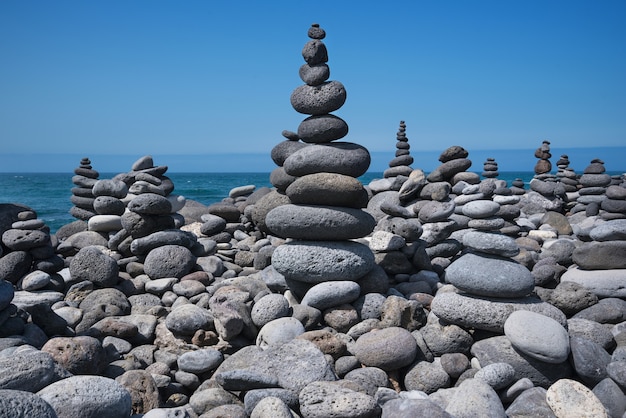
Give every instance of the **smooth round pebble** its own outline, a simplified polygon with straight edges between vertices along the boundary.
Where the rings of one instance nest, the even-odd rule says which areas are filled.
[[[569,336],[567,331],[563,326],[553,319],[544,315],[529,311],[519,310],[511,313],[504,324],[504,333],[510,339],[513,346],[524,353],[532,357],[545,362],[558,364],[564,362],[568,357],[570,351]]]
[[[398,327],[390,327],[386,328],[373,330],[362,335],[352,346],[352,352],[362,364],[366,366],[377,367],[386,371],[395,370],[411,364],[417,355],[417,343],[415,339],[408,330]]]

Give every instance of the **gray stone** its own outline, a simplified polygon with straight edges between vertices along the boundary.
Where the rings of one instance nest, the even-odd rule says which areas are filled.
[[[130,249],[134,255],[144,255],[151,251],[152,249],[166,245],[179,245],[191,249],[197,242],[196,237],[190,232],[174,229],[154,232],[149,235],[133,240]]]
[[[195,413],[199,416],[221,406],[234,404],[235,405],[243,406],[243,403],[233,394],[219,387],[209,388],[202,390],[197,390],[189,397],[189,404]]]
[[[287,299],[281,294],[272,293],[264,296],[255,303],[251,311],[251,319],[257,327],[262,327],[270,321],[283,317],[288,316],[290,312],[290,308]]]
[[[267,397],[260,400],[257,404],[253,410],[250,415],[251,418],[262,418],[270,416],[276,418],[294,418],[292,411],[287,404],[283,402],[280,398],[274,397]]]
[[[506,410],[507,416],[510,418],[530,418],[535,417],[552,418],[556,418],[556,416],[546,401],[546,389],[541,387],[533,387],[521,393]]]
[[[506,416],[504,409],[497,394],[491,386],[479,379],[466,379],[458,386],[445,410],[447,412],[456,418],[484,417],[505,418]]]
[[[0,415],[4,417],[23,418],[31,417],[35,418],[57,418],[57,414],[50,405],[38,396],[30,392],[19,390],[2,389],[0,392]]]
[[[312,418],[324,418],[334,416],[367,417],[374,417],[380,415],[380,409],[372,396],[356,391],[339,382],[312,382],[306,386],[300,391],[299,396],[300,411],[303,417]]]
[[[196,258],[188,248],[178,245],[166,245],[152,249],[147,255],[144,262],[144,271],[151,279],[170,278],[181,278],[191,272],[196,262]]]
[[[580,318],[570,318],[568,321],[568,333],[570,337],[582,337],[592,341],[604,348],[606,350],[611,350],[615,346],[615,342],[613,334],[606,326],[597,322]]]
[[[544,362],[558,364],[567,360],[570,351],[569,342],[569,336],[567,330],[557,321],[544,315],[529,311],[519,310],[511,313],[506,320],[504,324],[504,333],[511,340],[511,344],[517,349],[528,355]]]
[[[0,256],[0,277],[11,283],[17,283],[19,279],[29,272],[32,265],[33,259],[29,252],[25,251],[15,251],[5,254],[4,256]]]
[[[209,329],[213,321],[211,314],[207,310],[192,304],[184,304],[173,309],[166,317],[165,324],[168,329],[175,334],[186,335],[193,335],[199,329]]]
[[[272,264],[277,271],[288,279],[297,280],[308,283],[317,283],[331,280],[358,280],[373,268],[374,262],[374,256],[368,247],[360,243],[349,241],[344,242],[324,241],[294,241],[283,245],[278,246],[272,255]]]
[[[348,125],[344,120],[336,116],[328,114],[323,115],[312,116],[303,120],[298,127],[298,135],[303,142],[310,143],[328,143],[335,140],[340,139],[347,135],[348,131]]]
[[[296,338],[299,335],[305,332],[304,326],[300,321],[293,317],[283,317],[271,321],[267,323],[259,330],[256,342],[257,345],[262,348],[266,348],[272,346],[281,345]]]
[[[574,315],[574,318],[588,319],[602,324],[607,323],[617,324],[626,321],[626,301],[618,298],[609,297],[604,299],[600,299],[597,303],[581,311]]]
[[[314,86],[322,83],[326,81],[330,76],[330,71],[328,65],[324,63],[313,65],[305,64],[300,67],[299,73],[300,77],[306,84]]]
[[[472,218],[482,219],[491,217],[498,213],[500,206],[499,204],[493,201],[489,200],[474,200],[463,205],[461,208],[463,214]]]
[[[572,258],[573,262],[577,264],[580,269],[587,270],[625,269],[626,269],[626,241],[605,241],[601,242],[585,242],[580,245],[573,251]]]
[[[132,414],[144,414],[151,410],[159,407],[160,403],[160,397],[156,382],[152,375],[147,370],[128,370],[120,376],[116,378],[116,382],[128,391],[131,397],[132,409]]]
[[[101,343],[98,339],[88,336],[78,336],[74,337],[55,337],[48,340],[41,349],[42,352],[49,353],[56,362],[69,372],[75,375],[98,374],[104,369],[106,360],[105,353]]]
[[[519,247],[513,238],[505,235],[499,234],[476,231],[469,231],[463,235],[463,245],[477,251],[489,254],[499,255],[505,257],[515,257],[520,251]]]
[[[562,284],[567,283],[576,284],[584,288],[588,292],[598,297],[604,298],[614,297],[619,298],[626,298],[626,269],[619,269],[583,270],[579,268],[570,268],[564,272],[560,279]],[[582,301],[589,300],[589,297],[581,299]]]
[[[451,381],[450,377],[438,362],[432,363],[424,361],[420,361],[410,367],[404,378],[404,385],[408,391],[414,390],[421,391],[427,394],[430,394],[442,388],[446,388],[450,386]]]
[[[297,410],[299,406],[298,393],[288,389],[278,388],[268,388],[264,389],[255,389],[247,391],[244,397],[245,410],[250,416],[258,403],[267,398],[275,398],[279,399],[292,410]]]
[[[598,344],[585,338],[573,336],[570,340],[572,363],[579,377],[587,384],[594,385],[598,383],[607,376],[606,366],[611,362],[611,355]]]
[[[76,281],[80,281],[87,280],[100,287],[109,287],[114,285],[118,282],[119,268],[115,260],[110,256],[106,254],[97,247],[92,246],[83,248],[71,259],[69,268],[72,279]]]
[[[256,389],[278,387],[278,380],[276,376],[270,373],[261,371],[244,369],[238,369],[221,372],[215,375],[215,378],[222,388],[231,391],[248,391]]]
[[[473,341],[471,334],[455,324],[451,324],[444,321],[432,320],[430,317],[428,322],[420,331],[428,347],[435,356],[440,356],[446,353],[468,353]]]
[[[446,270],[446,281],[469,293],[481,296],[489,296],[501,298],[514,298],[526,296],[534,289],[534,280],[530,272],[525,266],[508,259],[496,256],[481,256],[471,253],[467,253],[452,262]]]
[[[488,338],[475,342],[471,349],[471,353],[477,358],[480,364],[484,367],[489,364],[496,363],[508,363],[516,370],[515,379],[529,378],[536,386],[547,387],[558,380],[563,378],[567,378],[573,375],[573,370],[567,361],[560,364],[556,364],[546,363],[538,360],[514,349],[509,339],[505,336],[498,336]]]
[[[96,181],[91,190],[94,196],[108,196],[120,199],[124,198],[128,194],[128,189],[127,185],[123,181],[114,179],[103,179]]]
[[[368,395],[375,396],[379,388],[387,388],[389,385],[389,377],[386,372],[381,369],[374,367],[360,367],[345,373],[344,379],[356,382],[361,386]]]
[[[137,213],[145,215],[165,215],[172,212],[172,206],[170,201],[165,197],[155,193],[145,193],[137,196],[130,201],[127,206],[128,210]]]
[[[438,405],[434,402],[428,399],[409,399],[399,398],[390,400],[382,404],[382,413],[381,417],[386,418],[411,418],[421,416],[435,418],[452,418],[452,416],[446,412]]]
[[[52,406],[58,416],[73,418],[97,418],[105,416],[118,417],[130,417],[131,405],[131,397],[128,391],[118,383],[111,379],[99,376],[73,376],[49,385],[37,393],[41,398]],[[76,408],[75,399],[80,399],[80,407]]]
[[[512,384],[515,380],[515,370],[509,363],[491,363],[481,368],[474,376],[475,379],[480,379],[496,390],[502,389]]]
[[[6,309],[10,304],[14,297],[15,292],[13,287],[11,283],[3,279],[0,279],[0,312]]]
[[[605,378],[596,385],[592,390],[594,394],[603,405],[611,417],[622,417],[626,410],[626,397],[618,385],[610,378]]]
[[[312,204],[345,207],[354,207],[358,208],[365,207],[368,201],[367,193],[361,182],[357,179],[350,176],[334,173],[319,172],[296,178],[287,188],[285,192],[293,204]]]
[[[58,379],[53,358],[47,353],[36,351],[23,351],[25,352],[15,353],[9,357],[0,357],[0,389],[8,389],[32,392],[36,392]]]
[[[419,209],[418,217],[421,222],[438,222],[447,220],[454,211],[455,205],[453,201],[448,202],[428,201],[423,205]]]
[[[316,86],[303,85],[298,87],[292,92],[290,100],[293,108],[300,113],[312,115],[321,115],[333,112],[341,107],[345,103],[346,97],[346,92],[344,86],[338,81],[328,81]]]
[[[179,356],[177,360],[178,368],[183,371],[196,374],[201,374],[215,369],[220,365],[224,358],[221,352],[212,348],[204,348],[198,350],[187,352]]]
[[[351,281],[331,281],[317,284],[307,291],[307,292],[300,302],[304,305],[311,306],[318,309],[323,310],[343,304],[355,301],[359,296],[361,290],[359,285],[355,282]]]
[[[370,214],[362,210],[354,208],[313,205],[297,205],[289,204],[276,207],[267,214],[265,221],[268,228],[276,235],[287,238],[310,240],[346,240],[366,236],[374,229],[376,222]]]
[[[369,167],[371,160],[370,155],[366,148],[354,143],[346,142],[334,142],[326,145],[309,145],[291,154],[285,161],[283,166],[287,174],[298,177],[319,172],[337,173],[357,178],[364,174]]]
[[[417,344],[410,332],[403,328],[397,327],[390,327],[386,328],[373,330],[359,337],[350,350],[364,366],[377,367],[386,371],[395,370],[408,365],[412,363],[417,355]]]
[[[40,230],[7,229],[2,235],[2,242],[10,251],[17,251],[28,250],[45,245],[50,244],[50,236],[47,232]]]

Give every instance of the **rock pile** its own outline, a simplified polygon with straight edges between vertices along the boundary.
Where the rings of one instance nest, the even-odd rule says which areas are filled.
[[[74,217],[80,220],[87,220],[96,214],[94,207],[94,197],[92,189],[99,176],[98,171],[94,170],[88,157],[81,159],[80,166],[74,170],[75,175],[73,176],[72,181],[75,186],[71,191],[72,192],[71,201],[74,206],[70,210],[70,214]]]

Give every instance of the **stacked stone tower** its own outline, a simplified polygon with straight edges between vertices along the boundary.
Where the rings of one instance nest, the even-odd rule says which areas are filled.
[[[410,147],[406,133],[406,125],[404,121],[400,121],[399,129],[396,136],[397,141],[396,144],[396,149],[395,158],[389,162],[389,168],[384,171],[383,176],[385,178],[401,176],[409,176],[413,170],[411,167],[414,161],[413,157],[410,154]]]
[[[283,167],[285,174],[294,178],[285,191],[290,203],[277,206],[265,216],[265,224],[272,234],[289,239],[287,243],[276,248],[272,256],[272,263],[275,269],[284,276],[293,293],[301,297],[314,285],[329,281],[336,282],[352,282],[348,287],[356,291],[355,300],[359,293],[356,282],[371,271],[375,264],[373,255],[368,246],[353,240],[370,234],[375,226],[375,219],[362,209],[367,203],[367,192],[357,178],[366,172],[370,163],[370,155],[366,148],[354,143],[337,141],[348,133],[347,123],[331,113],[341,107],[346,99],[346,91],[339,81],[327,81],[330,75],[327,51],[323,41],[326,32],[314,23],[308,33],[310,39],[303,48],[302,55],[306,62],[300,69],[300,76],[305,84],[295,89],[291,96],[291,104],[296,111],[310,116],[303,120],[298,128],[297,138],[305,144],[298,148],[289,143],[291,153],[284,158]]]
[[[99,176],[99,172],[93,169],[90,159],[85,157],[81,159],[80,164],[74,171],[75,175],[73,176],[72,181],[76,187],[72,188],[72,196],[70,200],[74,206],[70,210],[70,214],[77,219],[86,221],[96,214],[93,204],[94,204],[95,197],[92,192],[92,188],[97,181]]]

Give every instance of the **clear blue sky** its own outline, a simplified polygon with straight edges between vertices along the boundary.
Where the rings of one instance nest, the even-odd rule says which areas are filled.
[[[283,129],[296,131],[303,116],[290,107],[290,93],[302,83],[298,75],[308,28],[313,21],[325,28],[331,78],[343,82],[349,95],[346,104],[334,113],[347,121],[351,130],[345,140],[362,144],[372,152],[393,151],[399,120],[405,120],[412,153],[416,158],[420,151],[439,151],[456,144],[471,150],[536,148],[547,138],[554,148],[626,146],[626,0],[460,1],[177,1],[145,0],[125,1],[1,0],[0,9],[0,154],[121,154],[125,155],[267,153],[281,140]]]

